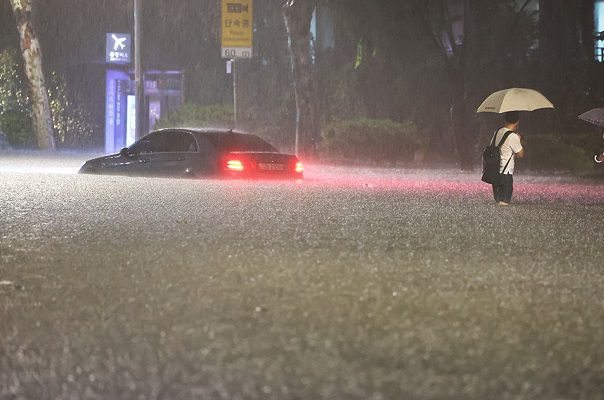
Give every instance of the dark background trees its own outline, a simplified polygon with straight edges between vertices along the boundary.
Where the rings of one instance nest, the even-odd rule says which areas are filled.
[[[574,137],[592,129],[576,119],[577,114],[603,103],[602,64],[594,61],[594,2],[586,0],[511,1],[433,0],[406,2],[395,0],[319,0],[316,20],[317,36],[311,40],[309,73],[315,88],[316,117],[308,135],[323,157],[326,136],[347,134],[336,124],[362,119],[370,131],[389,125],[377,122],[387,120],[405,127],[396,130],[408,133],[412,126],[417,138],[412,141],[425,153],[468,169],[476,163],[483,138],[501,122],[496,116],[476,116],[474,112],[481,100],[493,91],[512,86],[534,87],[547,95],[557,107],[554,111],[532,113],[523,124],[527,132],[555,134],[561,137]],[[92,145],[103,143],[104,32],[129,32],[132,26],[132,0],[84,2],[73,0],[47,0],[39,3],[35,18],[45,55],[45,68],[65,78],[67,93],[90,114],[95,130],[91,137]],[[226,74],[225,60],[220,57],[220,2],[146,0],[144,6],[143,31],[144,36],[143,59],[146,68],[185,70],[186,101],[200,106],[232,105],[232,76]],[[288,151],[294,148],[296,125],[295,71],[287,44],[296,43],[287,32],[283,6],[294,2],[255,0],[255,29],[254,58],[237,62],[241,128],[257,131]],[[0,50],[19,45],[7,2],[0,2]],[[291,21],[308,27],[308,13],[291,15]]]
[[[296,136],[295,149],[296,153],[306,158],[314,157],[319,137],[319,123],[317,103],[314,57],[312,46],[313,41],[311,29],[311,24],[318,0],[285,0],[282,5],[287,33],[292,75],[296,104]]]

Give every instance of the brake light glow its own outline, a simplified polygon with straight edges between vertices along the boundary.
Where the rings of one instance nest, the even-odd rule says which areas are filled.
[[[241,161],[239,160],[228,160],[227,163],[227,169],[234,171],[243,171],[244,169],[244,167]]]
[[[302,173],[304,170],[303,164],[301,162],[297,162],[295,168],[296,173]]]

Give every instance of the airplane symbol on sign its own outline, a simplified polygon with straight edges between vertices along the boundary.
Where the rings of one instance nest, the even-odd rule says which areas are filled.
[[[127,38],[126,37],[122,38],[118,38],[115,34],[112,34],[112,37],[114,41],[114,50],[118,50],[118,48],[122,51],[125,47],[126,46],[124,42],[125,42]]]

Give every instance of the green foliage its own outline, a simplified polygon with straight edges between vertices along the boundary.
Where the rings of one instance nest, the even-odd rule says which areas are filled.
[[[398,123],[384,119],[370,119],[362,118],[358,119],[332,123],[323,130],[323,150],[327,156],[351,160],[368,161],[379,163],[387,162],[392,163],[399,161],[409,161],[413,159],[413,154],[425,141],[412,122]]]
[[[9,110],[0,114],[0,130],[6,134],[9,144],[14,147],[17,148],[29,147],[33,145],[32,124],[29,114],[22,112]]]
[[[25,90],[25,86],[22,77],[19,73],[20,69],[20,60],[18,52],[13,49],[7,49],[0,53],[0,113],[6,111],[26,111],[28,107],[28,98]]]
[[[577,174],[582,174],[591,171],[593,168],[592,152],[584,148],[573,144],[567,139],[552,135],[530,135],[523,138],[523,146],[526,152],[526,156],[518,162],[520,168],[526,168],[538,171],[560,172],[562,171]]]
[[[25,81],[19,72],[22,68],[19,54],[16,50],[10,49],[0,53],[0,128],[5,133],[10,144],[15,147],[32,147],[35,143],[31,115],[31,102]],[[64,147],[81,147],[91,143],[94,127],[90,114],[69,94],[65,78],[57,73],[51,73],[48,87],[50,104],[52,112],[56,140],[58,145]]]
[[[6,135],[8,142],[14,147],[24,147],[32,145],[33,141],[32,132],[32,124],[29,109],[29,100],[24,82],[19,73],[20,69],[19,56],[17,51],[13,49],[8,49],[0,53],[0,128]]]
[[[59,146],[64,147],[83,147],[90,144],[92,140],[93,133],[95,129],[90,113],[83,108],[77,98],[73,99],[68,92],[66,82],[64,77],[56,73],[52,73],[49,82],[49,96],[52,113],[55,132],[55,137]]]
[[[179,109],[171,113],[166,117],[158,121],[156,125],[157,128],[176,127],[204,127],[229,128],[233,128],[233,108],[229,106],[218,105],[204,106],[193,103],[186,103]]]

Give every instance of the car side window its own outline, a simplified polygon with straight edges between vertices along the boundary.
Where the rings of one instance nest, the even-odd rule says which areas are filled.
[[[136,154],[142,154],[158,152],[162,148],[161,142],[162,138],[156,132],[151,134],[147,135],[134,144],[129,148],[130,152]]]
[[[171,134],[169,131],[165,132],[156,132],[151,139],[151,145],[153,153],[162,152],[166,152],[170,151],[171,141]]]
[[[133,154],[137,154],[148,153],[150,148],[150,143],[148,139],[144,138],[142,138],[142,139],[135,143],[129,148],[129,152]]]
[[[188,140],[186,144],[186,146],[189,152],[197,152],[199,151],[199,147],[197,142],[194,136],[192,135],[188,135]]]
[[[212,151],[213,147],[209,140],[206,138],[202,136],[201,136],[197,138],[197,142],[199,147],[199,152],[206,154]]]
[[[169,132],[164,132],[165,136],[164,147],[164,151],[169,152],[198,152],[199,149],[196,141],[192,134],[186,132],[178,131],[167,131]]]
[[[165,152],[199,152],[199,147],[193,135],[189,133],[180,131],[163,131],[149,134],[130,147],[130,152],[138,154]]]

